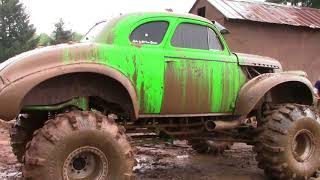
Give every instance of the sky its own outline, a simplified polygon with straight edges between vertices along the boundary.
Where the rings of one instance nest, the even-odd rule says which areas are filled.
[[[102,20],[109,19],[116,16],[130,12],[149,11],[165,11],[165,9],[170,8],[175,12],[188,12],[191,8],[195,0],[21,0],[25,7],[27,12],[30,16],[30,21],[36,28],[38,34],[43,33],[51,34],[54,28],[54,23],[58,22],[61,17],[66,22],[66,28],[71,29],[82,34],[86,33],[89,28],[97,22]]]

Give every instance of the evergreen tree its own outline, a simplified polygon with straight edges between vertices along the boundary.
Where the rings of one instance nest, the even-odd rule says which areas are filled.
[[[15,55],[32,49],[36,47],[38,42],[38,38],[36,38],[35,34],[35,30],[34,26],[30,24],[29,20],[29,16],[26,14],[24,6],[17,0],[0,0],[0,62],[4,61],[11,57]]]
[[[71,30],[65,30],[65,24],[63,20],[61,19],[53,26],[55,26],[55,30],[53,32],[51,44],[55,45],[56,44],[66,43],[72,40],[73,35]]]

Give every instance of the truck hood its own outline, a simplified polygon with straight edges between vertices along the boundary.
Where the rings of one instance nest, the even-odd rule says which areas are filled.
[[[272,58],[268,57],[255,55],[240,53],[235,53],[239,60],[239,65],[248,66],[252,66],[265,67],[269,68],[282,70],[282,66],[281,66],[280,62]]]
[[[5,83],[10,82],[23,77],[29,74],[35,73],[41,70],[62,65],[66,63],[64,60],[65,52],[71,52],[75,54],[80,54],[78,58],[82,58],[82,54],[88,54],[88,51],[90,51],[94,45],[89,43],[78,43],[76,44],[63,44],[36,49],[23,53],[11,58],[4,62],[0,64],[0,76]],[[78,53],[82,51],[84,53]]]
[[[59,44],[61,45],[49,46],[40,48],[36,48],[36,49],[25,52],[17,55],[7,60],[0,64],[0,72],[4,70],[7,67],[16,63],[20,63],[18,62],[24,60],[27,58],[33,57],[49,52],[56,51],[68,47],[68,44]]]

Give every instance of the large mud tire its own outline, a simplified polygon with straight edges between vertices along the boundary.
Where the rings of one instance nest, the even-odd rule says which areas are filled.
[[[42,126],[42,121],[44,121],[45,120],[45,114],[41,113],[40,113],[36,115],[32,114],[27,115],[23,114],[24,115],[19,115],[10,130],[10,137],[11,141],[10,142],[12,149],[12,150],[16,157],[19,162],[22,163],[24,154],[25,154],[25,147],[28,142],[32,139],[32,135],[34,131]],[[44,119],[40,119],[41,118],[39,117],[44,118]]]
[[[194,149],[197,153],[202,154],[221,154],[226,150],[230,150],[233,143],[229,142],[220,141],[202,140],[192,140],[188,142],[191,146],[193,150]]]
[[[291,179],[296,180],[304,179],[306,180],[315,175],[320,165],[320,119],[316,111],[307,106],[288,104],[283,105],[279,105],[272,107],[263,113],[265,118],[261,119],[259,123],[260,133],[258,137],[258,142],[254,148],[257,153],[258,166],[264,170],[266,175],[272,179]]]
[[[30,135],[28,132],[28,130],[26,130],[27,127],[22,126],[19,124],[15,122],[11,128],[10,131],[10,136],[11,140],[10,143],[12,150],[18,161],[19,162],[21,163],[25,152],[25,147],[28,141],[31,140],[32,136],[32,132]]]
[[[67,180],[75,180],[79,179],[84,180],[130,180],[134,178],[132,170],[134,163],[133,151],[129,143],[123,127],[117,125],[114,121],[99,113],[75,111],[56,116],[55,119],[48,120],[42,128],[34,132],[34,138],[27,144],[26,148],[25,161],[23,169],[23,174],[26,179]]]

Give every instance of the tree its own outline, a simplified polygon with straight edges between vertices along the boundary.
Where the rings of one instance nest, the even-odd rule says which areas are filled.
[[[79,42],[83,37],[83,35],[77,32],[73,32],[72,35],[72,41]]]
[[[38,42],[38,38],[36,38],[35,33],[36,29],[34,27],[29,21],[29,16],[26,14],[24,6],[17,0],[0,0],[0,62],[4,61],[11,57],[15,55],[32,49],[36,47]]]
[[[50,43],[54,45],[57,44],[66,43],[72,40],[72,35],[73,35],[71,30],[66,30],[65,28],[65,24],[63,20],[63,19],[60,18],[59,22],[58,22],[54,24],[55,28],[52,35],[52,39]]]
[[[320,10],[320,1],[318,0],[265,0],[268,2],[284,4],[290,4],[294,6],[309,7],[315,8],[319,8]]]
[[[39,41],[38,46],[46,46],[50,45],[51,40],[52,41],[50,36],[49,35],[45,33],[41,33],[39,36]]]

